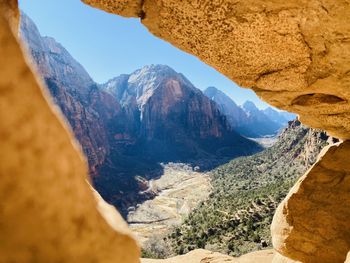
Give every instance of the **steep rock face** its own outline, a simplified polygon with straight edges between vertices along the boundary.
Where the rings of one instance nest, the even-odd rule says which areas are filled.
[[[221,112],[226,116],[229,123],[236,131],[245,136],[254,138],[277,134],[281,128],[287,126],[288,121],[295,119],[295,115],[285,112],[279,112],[271,108],[271,107],[264,110],[259,110],[253,102],[249,101],[245,102],[242,107],[237,106],[233,100],[225,94],[214,87],[209,87],[203,92],[207,97],[216,102]]]
[[[300,262],[307,262],[314,263],[318,262],[331,263],[343,263],[345,260],[350,247],[350,225],[349,221],[350,213],[349,207],[350,197],[350,167],[348,155],[350,150],[350,142],[345,142],[331,146],[323,151],[318,161],[307,174],[300,178],[287,197],[280,205],[275,215],[272,226],[273,245],[280,253]]]
[[[271,135],[276,134],[281,127],[279,124],[271,120],[264,112],[259,110],[254,103],[250,101],[246,101],[242,106],[242,107],[245,112],[247,116],[247,120],[239,129],[239,131],[251,137],[257,137],[265,135]]]
[[[139,150],[153,158],[163,161],[172,160],[194,160],[211,156],[230,157],[249,154],[260,149],[257,145],[236,133],[228,124],[225,118],[220,112],[215,103],[210,100],[199,90],[194,87],[183,75],[164,65],[151,65],[142,68],[129,75],[122,75],[109,81],[101,87],[115,96],[123,107],[135,110],[137,106],[140,114]]]
[[[100,199],[98,205],[87,182],[88,169],[72,133],[63,120],[62,115],[55,107],[51,99],[38,82],[27,61],[17,40],[16,34],[11,30],[9,22],[5,18],[6,9],[3,3],[8,1],[0,1],[0,114],[1,123],[0,130],[0,201],[0,234],[1,238],[0,253],[0,262],[26,263],[31,262],[97,262],[110,263],[114,262],[133,263],[139,262],[139,248],[124,224],[118,218],[118,214],[113,208],[109,207]],[[108,218],[102,215],[108,209]]]
[[[132,167],[131,161],[123,156],[126,147],[135,143],[138,127],[137,122],[139,118],[138,113],[131,108],[122,108],[118,101],[110,94],[100,89],[98,85],[94,82],[82,66],[58,43],[53,38],[41,37],[39,32],[35,25],[27,16],[23,14],[21,26],[21,37],[27,45],[40,74],[43,78],[55,102],[59,107],[71,126],[74,133],[88,159],[90,174],[97,189],[106,200],[119,208],[123,212],[129,204],[138,200],[138,192],[141,187],[131,172],[126,174],[127,167]]]
[[[107,119],[115,118],[120,110],[120,107],[117,101],[107,93],[101,92],[98,90],[96,85],[82,66],[58,43],[54,39],[47,37],[42,37],[35,25],[26,15],[22,15],[21,20],[21,35],[24,41],[27,45],[38,69],[45,81],[55,101],[60,108],[71,125],[76,136],[81,144],[89,162],[92,173],[96,175],[96,168],[104,162],[110,150],[108,140],[108,135],[106,131],[106,124],[102,122]]]
[[[349,73],[348,75],[350,45],[348,41],[350,24],[348,15],[350,8],[348,1],[342,0],[309,1],[295,0],[286,2],[274,1],[267,2],[263,0],[235,1],[227,0],[215,2],[209,0],[198,2],[187,0],[181,3],[169,0],[145,0],[142,6],[141,22],[155,35],[196,56],[242,86],[251,88],[262,98],[274,106],[300,115],[300,119],[306,124],[318,129],[325,129],[337,138],[350,139],[349,102],[350,98],[348,91]],[[108,7],[100,1],[102,10]]]
[[[208,87],[204,92],[205,95],[212,100],[216,102],[218,106],[220,111],[225,115],[227,116],[227,119],[230,124],[233,128],[236,128],[240,126],[247,121],[247,117],[245,112],[229,97],[226,94],[214,87]]]

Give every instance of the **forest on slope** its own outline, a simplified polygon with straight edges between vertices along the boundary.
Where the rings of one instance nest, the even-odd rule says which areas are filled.
[[[228,254],[234,256],[238,256],[248,252],[271,247],[270,226],[274,212],[296,180],[312,166],[321,150],[328,142],[336,139],[330,138],[323,132],[303,126],[298,120],[289,123],[289,127],[280,134],[279,139],[274,146],[252,156],[236,158],[230,162],[220,166],[210,172],[211,182],[213,189],[207,200],[203,202],[185,218],[182,225],[174,228],[172,232],[165,237],[159,238],[147,244],[144,249],[144,257],[165,257],[176,254],[183,254],[197,248],[203,248]]]

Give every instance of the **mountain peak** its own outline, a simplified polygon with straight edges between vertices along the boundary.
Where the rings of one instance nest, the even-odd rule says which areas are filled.
[[[215,87],[214,86],[210,86],[204,90],[203,93],[209,98],[215,101],[215,98],[218,97],[227,97],[227,95]]]
[[[248,100],[248,101],[245,102],[242,106],[244,110],[249,111],[256,112],[254,111],[259,111],[259,110],[253,102]]]
[[[157,64],[152,64],[150,65],[146,65],[139,69],[133,72],[130,76],[130,77],[137,76],[143,76],[149,74],[153,74],[156,76],[170,76],[179,74],[174,70],[174,69],[167,65]]]
[[[271,107],[270,106],[265,109],[263,110],[266,114],[267,112],[270,113],[278,113],[278,111],[277,111]]]
[[[203,93],[209,98],[215,101],[219,104],[223,103],[223,102],[231,104],[230,107],[237,107],[237,104],[227,95],[222,91],[213,86],[211,86],[206,89],[205,89]]]
[[[43,78],[50,78],[59,80],[63,83],[65,83],[67,89],[75,90],[82,94],[89,95],[90,87],[95,84],[89,75],[80,63],[75,60],[66,49],[53,38],[41,36],[40,32],[34,22],[25,14],[21,12],[20,36],[27,48],[29,52],[37,62],[36,65],[41,73]]]
[[[153,95],[157,90],[167,87],[166,83],[170,81],[178,84],[181,89],[191,90],[196,93],[200,93],[200,91],[194,87],[192,83],[182,74],[177,72],[169,66],[158,64],[150,64],[152,65],[147,65],[135,71],[129,75],[122,75],[113,79],[102,85],[101,87],[116,97],[121,104],[125,105],[132,101],[136,100],[138,107],[143,109],[143,106]]]
[[[208,86],[210,87],[207,87],[204,91],[205,94],[209,97],[215,96],[219,91],[216,87],[212,86]]]

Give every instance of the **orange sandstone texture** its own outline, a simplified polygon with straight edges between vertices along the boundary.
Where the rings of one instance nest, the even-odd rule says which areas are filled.
[[[142,4],[143,0],[81,0],[85,3],[97,8],[102,9],[110,13],[116,13],[126,17],[139,17],[143,15],[142,6]]]
[[[343,263],[345,260],[350,247],[350,165],[349,157],[350,149],[350,141],[328,147],[320,154],[319,160],[312,168],[309,172],[302,176],[291,190],[287,197],[279,206],[273,220],[272,227],[272,235],[274,248],[284,255],[296,260],[307,263]]]
[[[14,27],[14,30],[17,30],[19,23],[20,14],[18,6],[18,0],[0,0],[0,5],[3,9],[4,11],[3,15],[7,18],[6,19],[10,20],[10,24]]]
[[[9,10],[6,1],[0,1],[0,118],[1,122],[0,131],[0,258],[0,263],[53,262],[114,262],[133,263],[139,262],[139,248],[120,218],[117,212],[96,195],[97,202],[87,182],[87,166],[80,149],[76,143],[71,132],[62,120],[61,114],[55,106],[32,71],[10,26],[8,18]]]
[[[198,249],[190,252],[184,255],[178,256],[164,260],[160,259],[142,259],[141,263],[224,263],[222,262],[229,263],[271,263],[276,253],[272,250],[266,250],[250,253],[238,258],[234,258],[229,256],[214,252],[202,249]]]

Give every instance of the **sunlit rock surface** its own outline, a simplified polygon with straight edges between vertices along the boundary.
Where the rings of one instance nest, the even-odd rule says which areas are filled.
[[[127,17],[138,17],[143,15],[142,6],[142,4],[143,0],[82,0],[87,4],[88,4],[97,8],[103,9],[111,13],[117,13]]]
[[[142,259],[140,263],[220,263],[224,262],[231,263],[271,263],[274,257],[275,253],[271,250],[267,250],[250,253],[239,258],[235,258],[222,254],[202,249],[198,249],[188,253],[184,255],[178,256],[164,260],[160,259],[161,260],[153,259]]]
[[[309,263],[316,263],[320,262],[329,263],[344,262],[350,246],[350,164],[349,160],[350,146],[350,142],[346,142],[326,148],[320,155],[319,162],[306,174],[300,178],[287,197],[280,205],[274,217],[272,225],[272,233],[274,248],[293,259]]]
[[[0,117],[1,121],[0,134],[0,201],[0,263],[51,262],[138,262],[139,252],[136,242],[130,235],[124,224],[119,223],[116,210],[114,212],[100,199],[98,205],[87,182],[87,165],[70,131],[62,121],[60,112],[52,104],[46,90],[42,88],[25,59],[15,36],[8,23],[5,5],[0,1]],[[106,212],[107,221],[99,212]],[[113,220],[109,217],[114,213]]]

